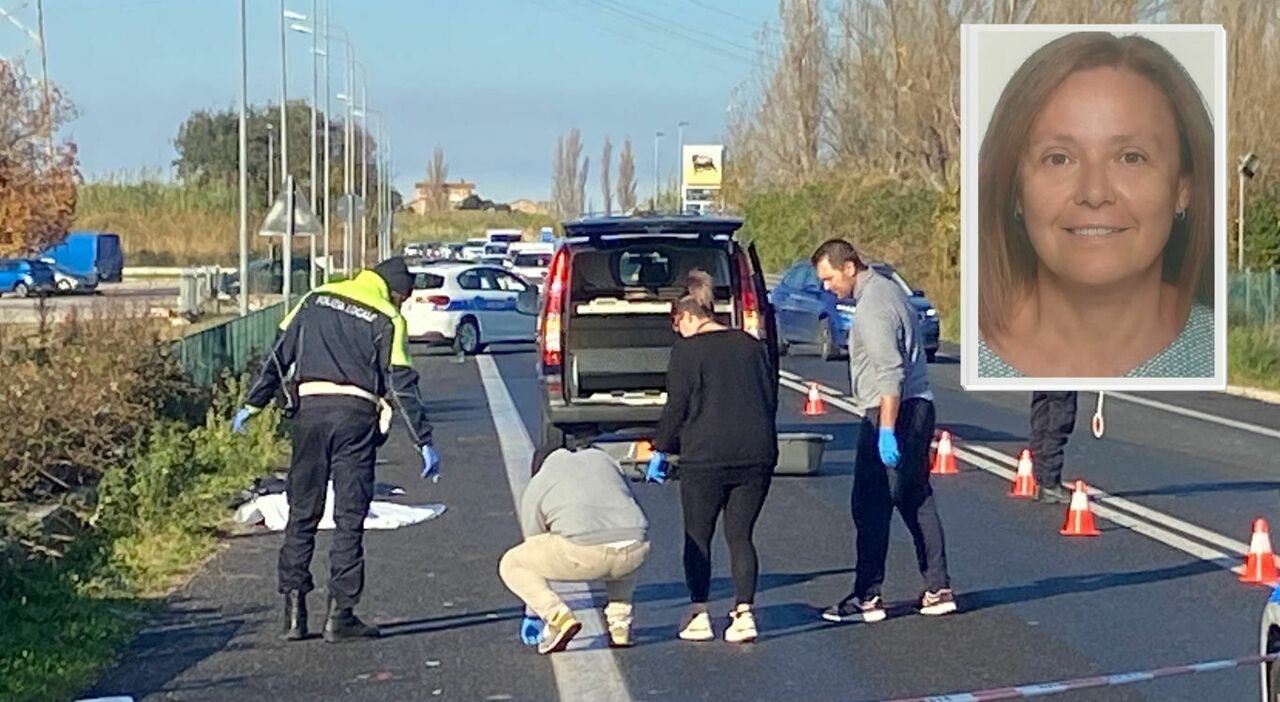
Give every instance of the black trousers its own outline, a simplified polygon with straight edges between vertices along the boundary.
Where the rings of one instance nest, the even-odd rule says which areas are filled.
[[[685,532],[684,561],[686,581],[692,602],[702,604],[708,602],[711,576],[711,543],[719,516],[723,510],[725,538],[729,549],[736,604],[753,604],[758,578],[758,560],[752,534],[771,485],[772,471],[771,467],[687,469],[681,471],[679,480]]]
[[[1061,480],[1064,463],[1064,449],[1076,421],[1078,392],[1047,392],[1037,391],[1032,394],[1031,413],[1031,430],[1029,442],[1036,482],[1042,486],[1059,485]]]
[[[375,456],[379,438],[376,410],[372,404],[358,398],[338,397],[303,398],[292,424],[292,458],[287,480],[289,515],[278,563],[279,592],[314,590],[310,567],[315,545],[316,532],[324,512],[328,483],[332,478],[334,493],[333,516],[336,529],[331,543],[329,593],[339,607],[352,607],[359,601],[364,585],[363,525],[373,496]]]
[[[913,538],[919,567],[929,591],[936,591],[950,586],[945,553],[944,534],[929,481],[929,458],[937,411],[931,401],[913,397],[901,403],[894,431],[899,445],[900,459],[897,468],[886,468],[880,458],[878,447],[878,410],[869,411],[861,423],[851,500],[851,509],[856,531],[856,572],[853,594],[865,600],[880,595],[884,578],[892,514],[896,508]]]

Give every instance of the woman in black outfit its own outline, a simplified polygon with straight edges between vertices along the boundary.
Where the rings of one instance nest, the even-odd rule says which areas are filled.
[[[667,401],[653,440],[655,452],[679,454],[681,499],[685,530],[684,564],[692,605],[678,635],[684,640],[705,641],[715,637],[706,607],[710,586],[710,544],[722,509],[736,597],[725,640],[734,643],[755,641],[757,632],[752,611],[759,567],[751,534],[766,498],[777,459],[776,386],[765,348],[759,340],[744,331],[726,327],[715,320],[713,282],[708,273],[696,269],[689,274],[685,294],[672,305],[673,325],[682,336],[673,345],[667,373]]]

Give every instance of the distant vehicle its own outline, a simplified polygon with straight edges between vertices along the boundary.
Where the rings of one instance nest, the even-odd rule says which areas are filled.
[[[415,275],[415,290],[402,308],[410,340],[435,345],[451,345],[459,352],[470,355],[480,353],[490,344],[532,342],[536,336],[536,315],[519,313],[516,302],[519,294],[532,289],[528,283],[511,273],[492,266],[461,263],[442,263],[427,267],[409,267]]]
[[[770,300],[776,312],[780,339],[779,352],[785,354],[793,344],[817,345],[818,353],[825,359],[833,360],[847,356],[848,332],[855,319],[856,306],[852,300],[840,300],[823,288],[810,262],[800,262],[790,268],[770,294]],[[903,291],[919,316],[927,359],[931,362],[935,359],[939,344],[939,324],[936,310],[922,291],[913,289],[891,265],[884,263],[871,263],[870,267],[878,273],[894,281]]]
[[[490,229],[486,231],[486,241],[490,243],[503,243],[510,244],[523,241],[524,236],[522,230],[516,229]]]
[[[27,297],[49,293],[55,289],[55,275],[52,267],[43,261],[32,259],[0,259],[0,294],[11,293],[19,297]]]
[[[62,242],[43,251],[38,258],[43,259],[51,259],[72,273],[86,278],[92,275],[98,282],[120,282],[122,278],[123,262],[123,255],[118,234],[90,231],[71,231]]]
[[[428,248],[426,244],[418,243],[411,243],[404,246],[401,254],[406,257],[422,257],[428,255],[427,252]]]
[[[478,262],[487,265],[502,268],[507,267],[508,261],[507,257],[503,254],[485,254],[478,259]]]
[[[509,244],[505,242],[490,242],[483,247],[483,257],[496,256],[505,257],[508,252]]]
[[[45,263],[49,264],[53,271],[55,280],[55,291],[62,294],[79,293],[88,293],[96,291],[98,282],[95,274],[83,275],[78,274],[51,259],[42,259]]]
[[[510,269],[530,282],[541,287],[543,284],[555,251],[542,252],[538,251],[522,251],[516,253],[510,260]]]
[[[483,256],[485,247],[488,243],[487,239],[468,239],[465,244],[461,247],[459,254],[459,259],[465,261],[474,261]]]

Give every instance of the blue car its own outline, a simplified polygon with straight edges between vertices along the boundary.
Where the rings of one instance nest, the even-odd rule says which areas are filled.
[[[55,289],[55,275],[53,269],[42,261],[30,259],[0,259],[0,294],[11,293],[23,297],[51,292]]]
[[[785,354],[793,344],[817,345],[819,354],[825,359],[832,360],[847,356],[848,331],[855,318],[855,306],[853,300],[847,299],[842,300],[823,288],[812,265],[801,261],[790,268],[770,293],[770,300],[775,310],[780,339],[780,351]],[[899,285],[919,314],[927,358],[931,362],[935,359],[939,343],[939,322],[936,310],[921,290],[911,288],[890,264],[872,262],[871,268]]]

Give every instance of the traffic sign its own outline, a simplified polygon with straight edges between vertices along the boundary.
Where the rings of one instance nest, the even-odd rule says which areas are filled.
[[[289,194],[287,188],[277,196],[258,231],[260,236],[289,236],[288,225]],[[303,194],[295,190],[293,195],[294,211],[292,236],[319,236],[323,231],[320,223]]]
[[[341,220],[346,220],[353,203],[355,207],[352,217],[353,219],[362,217],[365,211],[363,198],[351,193],[340,196],[336,202],[336,215]]]

